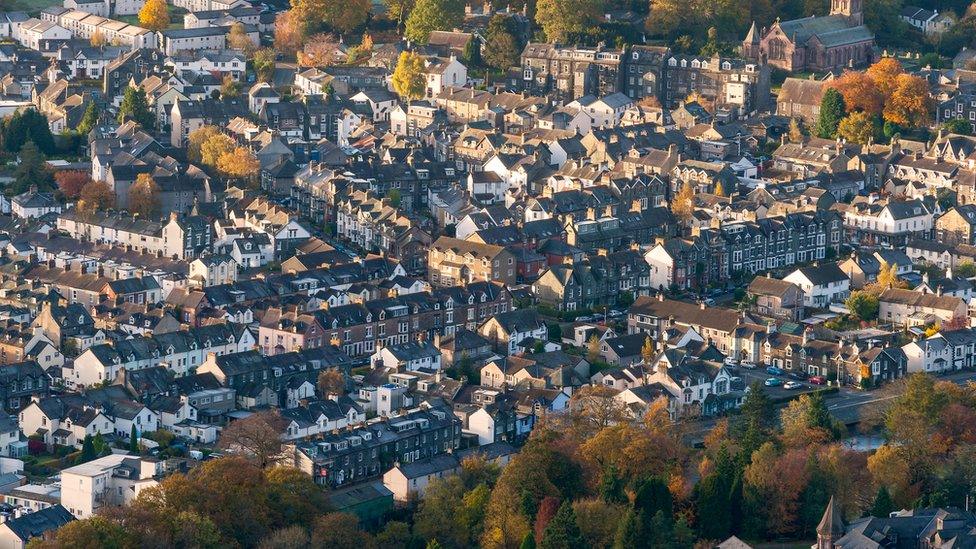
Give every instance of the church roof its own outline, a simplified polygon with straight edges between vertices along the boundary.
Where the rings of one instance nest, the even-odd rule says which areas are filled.
[[[823,517],[817,528],[818,535],[825,536],[833,535],[835,539],[840,536],[844,536],[845,530],[843,520],[839,509],[835,503],[834,497],[831,496]]]
[[[827,47],[849,44],[873,39],[873,33],[863,25],[850,26],[848,19],[842,15],[829,15],[827,16],[813,16],[805,18],[780,22],[778,24],[783,33],[792,39],[795,44],[804,44],[811,38],[815,36]]]

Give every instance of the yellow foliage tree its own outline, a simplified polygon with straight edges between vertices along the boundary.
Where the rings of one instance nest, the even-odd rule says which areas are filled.
[[[870,113],[863,111],[854,111],[844,118],[838,126],[838,136],[850,142],[860,144],[866,144],[872,137],[874,133],[874,126]]]
[[[299,50],[302,46],[305,34],[305,28],[299,12],[295,9],[291,9],[278,14],[275,20],[274,39],[274,46],[276,50],[288,54],[293,54]]]
[[[203,164],[212,168],[219,169],[219,160],[224,155],[232,152],[235,147],[234,141],[229,137],[221,133],[213,135],[203,142],[200,148],[200,157]]]
[[[406,100],[421,99],[425,94],[425,82],[423,73],[425,66],[423,57],[418,54],[409,51],[405,51],[400,54],[396,67],[392,76],[392,83],[395,91],[402,99]]]
[[[671,206],[672,213],[682,221],[686,221],[690,220],[694,212],[694,206],[693,202],[694,196],[694,191],[691,184],[683,184],[677,195],[673,198]]]
[[[129,189],[128,198],[128,203],[129,211],[134,214],[138,214],[144,217],[151,217],[158,213],[160,205],[158,186],[150,175],[145,173],[138,175],[136,180]]]
[[[897,77],[894,89],[885,105],[883,115],[885,120],[903,127],[912,128],[922,127],[931,120],[931,115],[936,105],[930,94],[930,89],[927,81],[920,77],[907,74],[902,74]]]
[[[165,0],[147,0],[138,15],[139,24],[150,30],[157,31],[165,30],[169,26],[170,22],[169,10]]]
[[[220,172],[228,177],[243,179],[249,181],[254,181],[260,169],[260,163],[254,154],[248,149],[244,147],[235,147],[234,149],[221,155],[218,159],[217,168]]]
[[[95,47],[100,47],[106,45],[108,41],[105,36],[100,30],[96,30],[90,38],[90,44]]]
[[[198,164],[203,162],[201,152],[203,144],[215,136],[221,133],[218,127],[209,125],[205,125],[189,133],[187,140],[187,157],[190,162]]]
[[[848,112],[855,111],[862,111],[872,114],[881,114],[885,98],[873,79],[864,72],[847,71],[830,85],[840,92],[844,100],[845,107]]]
[[[893,92],[895,88],[897,78],[905,72],[900,62],[896,59],[890,58],[883,58],[867,69],[866,74],[876,85],[881,94],[885,101]]]

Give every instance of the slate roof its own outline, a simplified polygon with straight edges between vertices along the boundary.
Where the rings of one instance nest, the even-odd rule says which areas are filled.
[[[8,520],[3,524],[21,540],[26,542],[32,538],[39,537],[50,531],[54,530],[76,519],[66,508],[59,504],[47,508],[22,515],[21,517]]]

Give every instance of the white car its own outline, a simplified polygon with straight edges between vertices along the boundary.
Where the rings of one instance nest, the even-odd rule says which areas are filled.
[[[751,361],[743,361],[738,365],[741,367],[747,369],[754,369],[757,367],[756,363],[755,363]]]
[[[790,390],[799,389],[803,387],[803,384],[799,382],[795,381],[789,381],[784,384],[784,389]]]
[[[735,366],[739,365],[739,361],[737,359],[730,357],[728,357],[724,359],[724,364],[728,366]]]

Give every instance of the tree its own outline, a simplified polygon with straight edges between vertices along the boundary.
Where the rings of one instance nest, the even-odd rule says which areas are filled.
[[[973,132],[971,123],[961,118],[954,118],[945,122],[942,127],[947,133],[970,136]]]
[[[76,207],[84,214],[90,214],[97,211],[103,211],[114,207],[116,198],[115,193],[108,184],[102,181],[90,181],[83,186],[80,192],[78,202]]]
[[[573,506],[569,501],[564,501],[552,519],[546,527],[543,536],[538,545],[540,549],[574,549],[583,545]]]
[[[404,51],[400,55],[392,77],[392,83],[394,90],[403,100],[408,101],[422,98],[425,94],[426,83],[424,77],[425,66],[423,57],[418,54],[408,51]]]
[[[619,523],[626,510],[622,504],[610,503],[598,498],[587,498],[573,502],[577,522],[584,547],[597,547],[608,548],[612,546]]]
[[[238,81],[233,79],[231,75],[226,75],[223,79],[220,91],[220,98],[224,100],[239,97],[241,94],[241,90],[242,84]]]
[[[522,540],[521,544],[519,545],[519,549],[536,549],[536,544],[533,532],[529,531],[525,535]]]
[[[208,125],[204,125],[188,134],[186,148],[188,160],[192,163],[197,164],[204,163],[203,160],[202,150],[205,143],[222,134],[219,127]],[[220,157],[218,153],[214,158]]]
[[[837,136],[852,143],[861,144],[866,144],[871,141],[875,133],[874,119],[869,113],[862,111],[855,111],[846,116],[839,124],[837,130]]]
[[[587,342],[587,360],[591,363],[596,362],[600,357],[600,341],[598,337],[594,333]]]
[[[597,0],[537,0],[535,22],[542,28],[547,40],[551,42],[565,42],[572,35],[578,35],[583,33],[600,18],[601,3]]]
[[[333,2],[325,0],[293,0],[292,5],[301,15],[307,26],[315,28],[324,25],[333,30],[343,33],[350,33],[365,24],[370,13],[371,5],[370,0],[346,0],[342,2]]]
[[[79,197],[83,188],[92,180],[87,172],[79,170],[63,170],[56,173],[54,177],[57,185],[62,194],[69,199],[75,199]]]
[[[291,9],[280,13],[275,17],[274,40],[274,48],[278,51],[288,54],[295,54],[302,46],[305,34],[305,28],[303,20],[298,10]]]
[[[153,31],[163,31],[170,25],[170,16],[168,7],[165,0],[147,0],[138,14],[138,19],[141,26]]]
[[[887,487],[882,485],[878,490],[872,505],[870,513],[872,516],[880,518],[888,518],[892,512],[896,510],[889,491]]]
[[[282,447],[281,436],[285,426],[285,421],[278,412],[273,410],[259,412],[242,419],[234,421],[225,427],[218,442],[219,447],[242,455],[256,463],[259,467],[264,468],[278,464],[282,461],[281,451]]]
[[[721,182],[716,182],[713,194],[719,197],[725,197],[726,193],[724,188]]]
[[[160,206],[159,189],[152,177],[147,173],[143,173],[138,175],[136,180],[129,189],[128,196],[128,208],[131,213],[151,218],[158,214]]]
[[[368,549],[372,544],[369,535],[360,528],[356,516],[348,513],[329,513],[316,520],[311,536],[312,547],[325,549],[342,547]]]
[[[541,544],[545,538],[545,531],[549,523],[555,516],[561,507],[561,503],[559,499],[553,496],[548,496],[543,498],[539,504],[538,509],[535,515],[535,521],[533,531],[535,538]]]
[[[119,523],[97,515],[87,519],[71,521],[50,533],[52,539],[46,539],[39,537],[31,540],[29,547],[33,549],[68,549],[82,547],[97,547],[105,549],[127,549],[139,546],[131,535]]]
[[[402,201],[402,195],[399,189],[393,188],[386,193],[385,197],[389,202],[390,206],[397,208],[399,207]]]
[[[473,38],[468,40],[463,49],[461,59],[469,67],[480,67],[482,63],[480,42],[477,39]]]
[[[969,261],[961,261],[953,270],[953,276],[957,276],[965,278],[971,278],[976,276],[976,263]]]
[[[407,14],[409,14],[415,5],[415,0],[383,0],[383,2],[387,7],[387,14],[390,20],[397,22],[397,30],[401,29],[406,19]]]
[[[885,120],[906,128],[918,128],[926,125],[931,118],[931,114],[935,107],[927,81],[920,77],[907,74],[902,74],[898,76],[894,90],[885,105],[883,116]]]
[[[879,311],[879,303],[878,296],[866,291],[854,291],[844,303],[853,316],[863,321],[868,321],[876,319]]]
[[[294,524],[309,528],[328,506],[326,494],[314,481],[309,474],[293,467],[278,466],[265,469],[264,474],[267,484],[267,495],[269,507],[274,510],[276,523],[290,525]]]
[[[798,399],[792,400],[781,413],[782,437],[786,444],[793,447],[800,447],[823,443],[835,440],[840,436],[841,430],[830,415],[822,396],[818,392],[811,395],[801,395]]]
[[[130,430],[129,451],[133,454],[138,454],[140,449],[139,448],[139,439],[136,428],[136,425],[133,423]]]
[[[853,71],[845,71],[842,76],[833,81],[830,86],[838,90],[842,95],[847,112],[861,111],[873,115],[880,115],[883,109],[885,98],[872,78],[863,72]]]
[[[690,221],[694,212],[694,191],[693,186],[689,183],[684,183],[679,191],[672,201],[671,207],[672,213],[682,221],[686,222]]]
[[[83,440],[83,443],[81,453],[79,457],[79,462],[82,463],[90,461],[96,457],[96,454],[94,449],[93,442],[91,435],[86,434]]]
[[[816,127],[814,133],[819,137],[827,139],[833,138],[836,134],[838,125],[845,115],[845,104],[842,96],[835,88],[828,88],[824,93],[821,102],[821,107]]]
[[[310,37],[303,46],[302,50],[298,52],[298,60],[300,65],[307,67],[325,67],[337,64],[340,51],[340,42],[337,36],[323,33],[319,33]]]
[[[229,48],[239,50],[249,56],[254,52],[257,47],[247,33],[243,24],[239,22],[232,24],[227,36],[227,44]]]
[[[118,121],[121,123],[131,120],[137,123],[146,129],[152,130],[154,127],[155,118],[148,106],[145,90],[129,86],[125,89],[118,113]],[[161,0],[150,0],[153,1],[163,1]]]
[[[630,549],[640,547],[643,545],[641,537],[641,529],[639,520],[637,514],[633,509],[628,509],[627,513],[623,517],[620,522],[614,540],[613,549]]]
[[[653,341],[651,340],[650,336],[647,336],[643,344],[641,351],[641,357],[645,365],[650,365],[654,358],[655,354]]]
[[[220,159],[228,155],[233,153],[236,147],[235,142],[228,136],[218,131],[214,132],[209,132],[205,139],[201,144],[199,150],[200,162],[204,165],[214,169],[219,170]]]
[[[302,526],[294,525],[277,530],[273,532],[261,541],[258,545],[258,549],[300,549],[308,546],[310,538],[308,532]]]
[[[83,115],[82,119],[76,129],[77,134],[87,136],[90,131],[98,124],[99,111],[95,103],[93,102],[89,102]]]
[[[670,521],[673,517],[673,497],[666,483],[658,477],[651,477],[644,480],[639,486],[634,497],[633,504],[635,509],[640,515],[644,522],[660,513]]]
[[[328,368],[320,371],[317,381],[317,387],[322,395],[327,397],[335,395],[341,395],[345,392],[346,386],[346,382],[344,374],[337,368]]]
[[[789,126],[788,135],[789,141],[793,143],[802,143],[804,139],[804,134],[798,118],[791,118]]]
[[[18,156],[19,161],[14,172],[14,181],[9,188],[13,194],[20,194],[28,191],[32,186],[36,186],[39,191],[47,191],[54,188],[54,177],[46,161],[44,155],[32,141],[27,141],[21,149]]]
[[[103,32],[96,30],[91,36],[89,40],[91,45],[94,47],[102,47],[106,45],[108,41]]]
[[[410,532],[410,527],[407,523],[399,521],[388,521],[382,531],[376,533],[376,540],[378,549],[400,549],[406,547],[416,547],[418,543],[418,539]]]
[[[241,146],[237,146],[231,150],[223,153],[218,157],[217,170],[227,177],[240,179],[248,181],[255,181],[260,169],[260,163],[255,154],[248,148]]]
[[[739,421],[736,426],[741,442],[743,454],[747,458],[764,443],[769,440],[776,419],[774,407],[761,382],[752,383],[740,409]]]
[[[490,66],[499,70],[505,70],[519,64],[521,51],[521,45],[516,35],[512,18],[498,14],[491,18],[487,27],[484,60]]]
[[[406,23],[405,37],[420,44],[426,44],[431,32],[435,30],[450,30],[459,27],[464,17],[464,4],[458,0],[417,0],[408,17]]]
[[[5,150],[11,153],[18,153],[28,141],[33,142],[40,151],[48,156],[56,151],[56,146],[46,117],[32,108],[16,112],[11,116],[0,119],[0,136]]]
[[[256,77],[258,81],[272,83],[275,67],[275,62],[276,52],[270,48],[261,48],[255,52],[252,61],[252,65],[256,73]]]
[[[874,82],[880,92],[884,103],[891,96],[897,85],[897,80],[900,75],[904,74],[904,69],[901,64],[897,59],[890,57],[884,57],[876,62],[866,70],[866,76]]]

